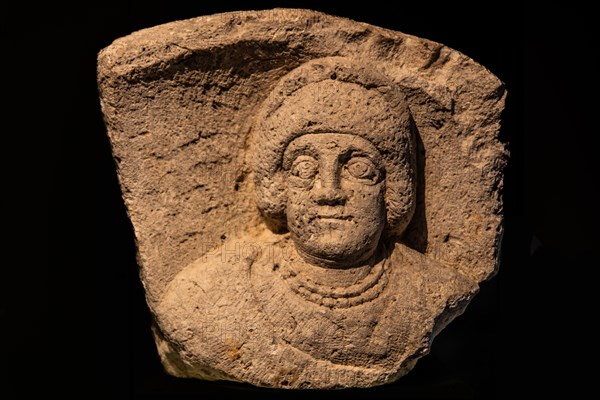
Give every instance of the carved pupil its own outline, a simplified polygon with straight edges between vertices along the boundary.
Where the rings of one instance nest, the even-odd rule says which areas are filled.
[[[353,158],[347,163],[346,168],[351,176],[358,179],[362,179],[375,180],[376,176],[376,169],[374,165],[367,159],[361,158]]]
[[[316,161],[307,159],[302,159],[304,160],[297,161],[292,168],[291,174],[298,177],[302,179],[312,179],[317,173],[318,169]]]

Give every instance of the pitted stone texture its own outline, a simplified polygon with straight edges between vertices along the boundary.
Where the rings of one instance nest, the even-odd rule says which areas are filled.
[[[164,366],[170,374],[208,379],[227,379],[271,387],[308,388],[368,387],[393,381],[409,371],[428,350],[434,336],[466,307],[480,283],[496,272],[501,236],[502,205],[500,195],[506,152],[498,137],[505,94],[503,84],[489,71],[461,53],[425,39],[311,11],[278,9],[221,14],[180,21],[140,31],[118,40],[99,54],[98,77],[102,106],[126,206],[135,230],[142,278],[148,303],[157,321],[153,329]]]

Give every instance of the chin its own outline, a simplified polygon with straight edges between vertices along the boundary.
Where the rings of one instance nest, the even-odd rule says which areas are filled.
[[[329,232],[328,234],[320,237],[316,240],[312,240],[307,242],[301,243],[296,242],[300,249],[311,258],[327,261],[333,266],[338,263],[343,263],[354,262],[362,260],[365,256],[375,245],[371,244],[366,247],[364,241],[350,241],[339,234],[339,238]]]

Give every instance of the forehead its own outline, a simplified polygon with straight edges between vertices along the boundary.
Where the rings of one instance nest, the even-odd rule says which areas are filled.
[[[318,155],[324,155],[328,154],[335,155],[346,153],[350,151],[359,151],[378,159],[379,153],[375,146],[369,141],[357,135],[342,133],[314,133],[303,135],[295,139],[287,146],[284,157],[291,157],[300,152],[309,152]]]

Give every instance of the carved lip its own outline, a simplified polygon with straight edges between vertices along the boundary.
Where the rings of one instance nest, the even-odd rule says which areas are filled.
[[[332,214],[318,214],[316,218],[328,220],[330,219],[335,220],[340,220],[351,221],[353,220],[353,216],[348,215]]]

